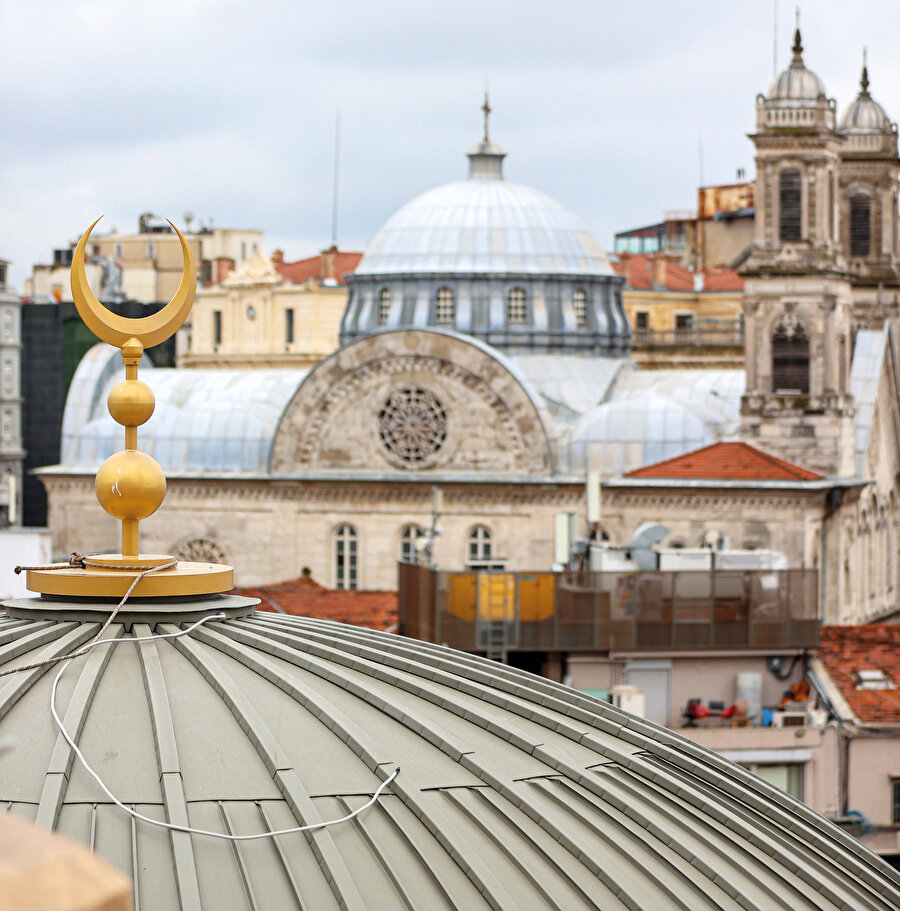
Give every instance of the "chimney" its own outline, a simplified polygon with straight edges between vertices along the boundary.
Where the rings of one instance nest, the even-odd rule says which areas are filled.
[[[337,283],[336,262],[337,249],[336,245],[333,245],[321,253],[321,268],[323,283],[333,285]]]
[[[657,254],[651,261],[651,274],[652,284],[654,288],[666,288],[666,276],[667,258],[662,254]]]
[[[284,264],[284,251],[280,249],[273,250],[272,261],[274,265],[278,266]]]

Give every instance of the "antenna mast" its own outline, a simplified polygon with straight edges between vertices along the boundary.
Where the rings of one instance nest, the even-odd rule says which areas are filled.
[[[333,184],[332,227],[332,246],[337,247],[338,194],[339,182],[339,162],[340,140],[340,109],[336,109],[335,132],[334,165]]]

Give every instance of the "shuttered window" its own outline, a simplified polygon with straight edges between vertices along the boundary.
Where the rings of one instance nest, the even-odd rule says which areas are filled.
[[[802,240],[801,221],[801,210],[802,196],[800,171],[796,169],[784,169],[780,174],[779,198],[780,202],[780,240],[784,242],[795,242]]]
[[[868,193],[857,191],[850,195],[850,256],[866,256],[870,253],[871,231],[871,199]]]
[[[773,390],[777,393],[807,394],[809,390],[809,340],[802,326],[798,323],[781,322],[777,327],[772,338]]]

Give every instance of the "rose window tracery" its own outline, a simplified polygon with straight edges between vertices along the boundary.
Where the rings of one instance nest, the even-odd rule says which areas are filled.
[[[447,429],[447,418],[443,407],[436,397],[426,389],[417,386],[400,388],[392,391],[378,415],[379,434],[383,445],[394,462],[405,468],[414,469],[426,467],[432,463],[444,445]]]
[[[227,559],[222,549],[213,541],[201,537],[183,542],[175,549],[175,555],[179,561],[220,564],[227,564]]]

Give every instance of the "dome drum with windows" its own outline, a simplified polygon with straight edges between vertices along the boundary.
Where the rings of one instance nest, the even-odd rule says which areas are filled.
[[[532,188],[504,180],[502,150],[489,139],[486,122],[484,138],[469,153],[469,178],[430,189],[401,208],[377,231],[356,271],[346,276],[349,297],[341,328],[341,344],[383,329],[434,327],[461,331],[502,350],[541,353],[623,354],[631,348],[630,330],[620,295],[624,279],[614,273],[599,243],[579,218],[552,198]]]

